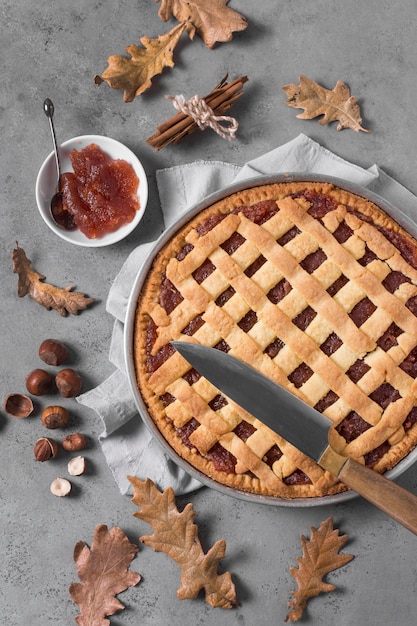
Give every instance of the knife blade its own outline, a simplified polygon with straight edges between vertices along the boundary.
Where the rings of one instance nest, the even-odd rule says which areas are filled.
[[[325,416],[247,364],[232,356],[217,349],[186,341],[171,341],[172,345],[195,369],[225,395],[258,419],[348,486],[412,532],[417,535],[417,496],[411,493],[372,469],[352,459],[338,454],[329,444],[329,431],[332,425]]]

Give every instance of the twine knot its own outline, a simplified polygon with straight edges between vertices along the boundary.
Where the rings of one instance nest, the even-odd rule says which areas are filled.
[[[196,123],[201,130],[203,130],[208,127],[212,128],[218,135],[227,140],[234,139],[238,127],[238,123],[235,118],[227,116],[217,116],[211,107],[207,104],[205,100],[197,95],[186,101],[183,95],[178,95],[168,97],[172,99],[174,107],[179,111],[191,117]]]

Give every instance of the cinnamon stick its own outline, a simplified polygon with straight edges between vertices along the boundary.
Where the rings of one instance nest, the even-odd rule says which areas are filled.
[[[185,116],[183,113],[179,112],[168,120],[162,123],[157,127],[157,131],[162,134],[167,130],[175,125],[176,123],[181,121]],[[214,94],[223,87],[227,78],[227,74],[226,77],[222,79],[218,85],[208,95],[204,96],[204,100],[209,104],[209,98],[214,97]],[[170,96],[165,96],[168,98]]]
[[[152,147],[159,150],[171,143],[177,143],[182,137],[195,131],[199,127],[193,118],[181,112],[180,112],[158,126],[156,132],[152,136],[147,139],[147,143]],[[211,108],[215,115],[221,115],[230,108],[235,101],[244,94],[241,91],[243,85],[248,79],[246,76],[240,77],[228,83],[226,81],[227,75],[204,99]]]

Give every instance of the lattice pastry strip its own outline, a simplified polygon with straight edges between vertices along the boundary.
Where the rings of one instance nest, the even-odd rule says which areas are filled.
[[[371,430],[367,430],[362,434],[351,442],[344,446],[342,452],[347,455],[357,458],[366,453],[385,442],[392,434],[396,432],[401,425],[405,417],[409,412],[413,405],[413,398],[403,398],[389,404],[385,411],[382,419]]]
[[[272,447],[275,443],[273,440],[272,436],[267,436],[270,434],[263,429],[260,429],[260,424],[254,419],[254,424],[258,429],[251,436],[246,439],[245,443],[259,458],[263,459],[265,455]],[[245,466],[243,462],[238,460],[236,467],[236,473],[245,473],[249,468]]]
[[[382,282],[390,273],[392,271],[390,267],[386,261],[374,260],[367,264],[367,268],[378,280]]]
[[[266,230],[259,228],[249,220],[243,217],[239,229],[243,235],[252,239],[256,239],[261,253],[278,267],[282,273],[288,280],[310,304],[313,308],[332,324],[336,325],[335,332],[350,346],[364,352],[374,347],[367,336],[358,329],[342,308],[320,285],[313,275],[308,274],[286,250],[278,245]]]
[[[224,311],[226,311],[232,320],[236,323],[240,321],[248,312],[250,309],[250,307],[246,300],[237,292],[231,299],[227,301],[223,307]]]
[[[358,393],[356,385],[340,372],[339,368],[328,359],[315,343],[311,340],[300,330],[275,306],[261,292],[256,290],[250,280],[244,275],[235,274],[232,269],[230,276],[230,281],[253,309],[257,310],[258,317],[266,323],[269,323],[271,327],[282,340],[291,347],[296,354],[325,380],[329,383],[336,392],[341,391],[340,395],[346,394],[352,404],[359,412],[365,408],[372,416],[380,413],[379,407],[372,406],[372,401]],[[223,266],[222,270],[225,274],[227,269]]]
[[[314,270],[313,274],[314,278],[318,281],[324,290],[326,290],[339,279],[342,273],[340,267],[334,263],[330,259],[326,259]]]
[[[217,263],[221,268],[223,263],[223,273],[224,271],[225,258],[228,265],[230,262],[230,258],[228,254],[221,250],[216,250],[215,254],[212,256]],[[234,282],[230,279],[234,276],[240,276],[234,272],[233,268],[231,274],[229,274],[228,279],[231,283]],[[311,250],[311,246],[307,249]],[[303,249],[303,253],[305,253],[305,249]],[[360,293],[360,297],[362,297],[362,293]],[[250,226],[253,224],[251,223],[248,225]],[[252,284],[250,281],[249,283],[251,286]],[[241,294],[241,290],[239,289],[239,290]],[[239,310],[239,315],[241,312]]]
[[[276,304],[291,321],[304,310],[309,306],[308,302],[296,287],[293,287],[289,293]]]
[[[281,273],[277,267],[265,259],[264,263],[253,275],[252,273],[251,278],[255,284],[259,286],[267,294],[283,277]]]
[[[184,379],[179,379],[172,384],[167,390],[180,401],[188,413],[198,421],[200,425],[197,428],[190,436],[190,440],[201,453],[206,454],[209,449],[216,443],[223,434],[229,432],[241,421],[236,414],[236,423],[230,423],[230,421],[226,421],[225,416],[220,414],[212,409],[202,397]]]
[[[204,279],[204,285],[200,287],[209,295],[212,300],[216,300],[229,286],[228,281],[218,272],[215,271]],[[197,284],[193,278],[195,284]]]
[[[334,331],[332,325],[325,319],[320,315],[316,315],[310,322],[304,331],[318,346],[321,346],[325,341]]]
[[[395,291],[395,295],[401,302],[405,303],[413,297],[417,295],[417,286],[411,283],[405,282],[401,284]]]
[[[339,424],[350,412],[352,410],[345,400],[339,397],[337,400],[323,411],[323,414],[335,425]]]
[[[346,372],[357,360],[357,355],[348,347],[343,343],[332,355],[331,353],[329,357],[341,370]]]
[[[373,226],[352,215],[347,214],[345,219],[348,225],[355,230],[355,235],[363,240],[366,244],[379,258],[384,260],[392,270],[405,274],[412,282],[417,283],[417,269],[410,265],[395,246],[377,229]]]
[[[208,305],[209,300],[205,291],[192,279],[196,286],[192,300],[185,298],[176,308],[176,316],[168,316],[159,304],[155,306],[151,312],[151,316],[158,327],[158,333],[156,341],[153,347],[154,354],[170,341],[173,336],[177,336],[196,316],[204,311]],[[184,288],[184,294],[188,289]],[[188,283],[192,281],[187,280]]]
[[[294,220],[294,223],[316,237],[324,251],[327,255],[332,257],[333,261],[339,264],[344,274],[357,283],[374,303],[388,312],[392,318],[397,320],[398,325],[417,337],[417,319],[396,297],[388,292],[374,275],[356,261],[348,251],[343,248],[321,224],[302,209],[296,201],[286,198],[278,203],[281,210],[288,212]],[[386,248],[388,256],[388,250],[392,255],[399,254],[386,239],[385,242],[381,242],[381,248]],[[361,220],[356,220],[361,224]]]
[[[231,282],[252,307],[256,305],[255,300],[263,304],[257,311],[258,317],[270,325],[278,337],[282,339],[300,359],[300,363],[304,362],[310,365],[335,391],[349,400],[352,407],[361,413],[364,409],[376,419],[382,411],[373,402],[359,392],[355,384],[350,381],[340,370],[318,347],[314,341],[310,339],[300,330],[275,306],[260,292],[256,293],[250,280],[244,275],[235,274],[231,272],[230,278]],[[247,334],[229,324],[232,333],[237,334],[237,340],[231,338],[230,334],[224,334],[225,339],[229,345],[237,344],[237,354],[239,354],[239,345],[246,345],[248,338]],[[246,350],[242,353],[250,354],[249,365],[254,363],[254,350]],[[227,316],[225,311],[216,311],[217,315]],[[226,329],[227,324],[221,323],[222,332]],[[206,313],[203,317],[206,321],[210,321]],[[216,318],[211,318],[212,325],[216,322]]]
[[[346,312],[348,312],[352,310],[356,304],[365,298],[367,294],[362,287],[353,281],[350,281],[337,292],[334,296],[334,301],[338,303],[342,309]]]
[[[176,352],[168,359],[154,372],[149,377],[147,383],[148,387],[158,396],[164,394],[169,386],[184,375],[189,369],[189,365],[183,358]]]
[[[397,365],[390,355],[378,348],[378,349],[368,356],[365,360],[375,372],[380,372],[383,377],[404,397],[414,395],[415,380],[412,378]]]
[[[252,326],[246,333],[256,342],[262,352],[264,352],[267,347],[272,344],[276,337],[275,332],[270,328],[269,324],[267,324],[262,320],[260,320]]]
[[[203,345],[213,346],[217,344],[222,338],[222,332],[217,331],[207,324],[203,324],[193,335],[196,340]]]
[[[235,250],[230,255],[239,266],[244,270],[257,260],[259,256],[259,251],[257,247],[254,243],[249,240],[246,240]],[[215,262],[211,254],[209,259]]]
[[[222,446],[236,458],[244,458],[246,470],[251,472],[269,489],[275,489],[280,482],[280,480],[266,463],[255,454],[245,442],[232,432],[229,432],[222,437],[220,441]]]
[[[289,232],[290,232],[294,225],[293,221],[290,217],[283,214],[277,213],[271,217],[268,221],[267,226],[268,231],[272,237],[276,240],[278,240]]]
[[[288,242],[282,247],[289,254],[299,263],[305,259],[308,255],[318,250],[319,244],[312,236],[305,232],[299,234]]]
[[[383,369],[373,369],[372,364],[369,358],[369,354],[363,361],[371,368],[358,380],[357,384],[358,388],[362,391],[368,396],[384,382],[385,377]],[[367,415],[367,421],[370,423],[376,423],[379,421],[379,417],[373,419]]]
[[[376,309],[368,319],[364,321],[361,325],[361,329],[365,332],[377,343],[378,339],[386,332],[393,322],[392,318],[382,309]]]

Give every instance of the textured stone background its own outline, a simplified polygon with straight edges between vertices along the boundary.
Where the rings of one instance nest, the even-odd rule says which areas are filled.
[[[386,1],[264,0],[257,2],[231,0],[230,6],[246,15],[250,26],[230,42],[208,50],[198,37],[192,43],[184,36],[175,53],[176,66],[155,79],[151,89],[131,104],[123,104],[122,93],[93,83],[94,74],[104,71],[108,55],[121,53],[143,36],[155,37],[175,25],[161,23],[153,0],[55,0],[21,1],[0,0],[0,128],[0,234],[1,398],[14,391],[23,391],[25,374],[38,364],[37,347],[46,336],[60,337],[72,346],[72,364],[82,372],[87,390],[100,382],[113,370],[107,359],[113,321],[104,309],[108,290],[127,255],[139,243],[154,239],[163,229],[154,180],[156,169],[201,159],[219,159],[240,164],[304,133],[341,156],[366,167],[376,163],[417,194],[415,123],[417,44],[415,33],[415,1],[403,0],[400,5]],[[232,572],[241,606],[231,611],[211,610],[202,600],[178,601],[179,570],[167,557],[143,546],[132,567],[143,575],[143,583],[120,596],[127,609],[110,620],[112,625],[177,626],[184,624],[258,626],[283,623],[294,582],[288,570],[300,553],[299,537],[331,514],[341,531],[351,536],[345,549],[356,556],[351,563],[328,577],[339,589],[310,603],[305,623],[342,626],[388,624],[415,625],[416,568],[414,536],[360,498],[331,508],[276,508],[239,501],[205,488],[180,502],[193,501],[204,546],[208,549],[218,538],[226,538],[228,554],[221,565]],[[132,517],[134,505],[117,490],[96,438],[103,428],[96,414],[70,402],[74,427],[90,435],[92,443],[88,452],[89,474],[75,481],[74,496],[56,500],[49,492],[50,481],[65,470],[66,458],[51,464],[36,464],[32,451],[34,441],[45,432],[37,417],[19,421],[0,413],[0,622],[9,626],[73,624],[78,609],[71,601],[67,587],[77,578],[72,559],[73,547],[80,538],[90,544],[96,524],[121,527],[133,541],[150,528]],[[54,101],[59,141],[83,134],[105,134],[124,142],[142,159],[149,179],[150,201],[142,224],[127,240],[108,248],[77,248],[58,239],[43,223],[36,208],[34,190],[37,171],[51,148],[50,132],[41,104],[47,95]],[[231,78],[247,74],[244,97],[232,109],[241,124],[235,141],[227,143],[209,131],[156,154],[145,142],[159,123],[174,113],[164,94],[201,95],[208,92],[228,71]],[[331,89],[340,78],[359,99],[368,134],[320,126],[317,122],[297,120],[297,111],[286,106],[282,85],[297,81],[302,73]],[[98,304],[78,317],[64,319],[27,298],[18,301],[11,265],[11,253],[17,239],[37,269],[56,285],[72,284],[98,299]],[[417,469],[409,469],[398,482],[417,493]]]

